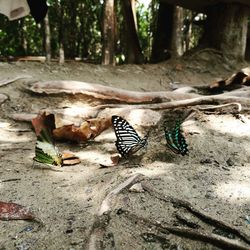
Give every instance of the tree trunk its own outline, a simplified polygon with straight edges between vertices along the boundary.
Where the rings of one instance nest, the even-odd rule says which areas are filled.
[[[248,25],[248,29],[247,36],[246,47],[245,58],[248,62],[250,59],[250,25]]]
[[[27,37],[26,39],[27,32],[26,27],[24,23],[24,19],[21,19],[20,22],[20,27],[21,25],[20,29],[21,37],[20,35],[21,39],[21,46],[22,54],[25,55],[27,54]]]
[[[59,16],[60,14],[59,29],[59,42],[58,40],[59,44],[59,64],[63,64],[65,61],[64,44],[63,39],[64,41],[64,37],[63,30],[64,32],[63,25],[63,20],[64,22],[63,18],[64,12],[63,8],[60,2],[59,12],[60,12]]]
[[[137,17],[136,14],[136,0],[131,0],[131,6],[134,20],[135,26],[136,31],[138,31]]]
[[[173,20],[173,30],[172,34],[171,51],[171,55],[175,57],[179,57],[183,55],[183,34],[182,30],[183,24],[183,8],[178,6],[176,6],[174,7]]]
[[[46,61],[48,64],[51,60],[51,38],[50,31],[49,20],[48,13],[47,13],[44,19],[45,35],[45,49],[46,57]]]
[[[114,0],[105,0],[104,4],[103,23],[102,37],[103,37],[102,57],[102,64],[105,65],[115,65],[115,28],[114,23],[115,25],[114,12]]]
[[[204,39],[208,46],[218,49],[222,51],[225,57],[229,59],[243,60],[245,55],[246,44],[249,9],[245,6],[238,4],[219,4],[209,8],[207,12],[208,16],[205,31]]]
[[[127,44],[126,53],[126,62],[130,64],[142,64],[144,61],[144,56],[143,56],[138,37],[137,33],[136,22],[135,17],[134,19],[135,13],[133,12],[133,8],[135,11],[135,7],[133,7],[134,0],[122,0],[123,7],[125,20],[126,36],[126,46]]]
[[[59,64],[63,64],[65,61],[65,57],[64,48],[62,42],[60,42],[59,45]]]
[[[173,28],[173,16],[174,6],[163,2],[160,2],[158,13],[157,23],[156,27],[156,31],[154,32],[153,39],[152,51],[151,60],[154,63],[166,60],[170,58],[170,55],[169,50],[171,46],[171,39]]]

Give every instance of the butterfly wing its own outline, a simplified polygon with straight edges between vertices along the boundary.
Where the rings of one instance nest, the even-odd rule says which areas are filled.
[[[47,131],[43,129],[37,139],[35,150],[35,156],[33,159],[38,162],[51,165],[62,166],[62,157],[58,150],[58,149],[54,144],[52,140],[52,139]]]
[[[182,134],[180,128],[181,124],[178,122],[177,122],[174,129],[172,130],[165,130],[165,136],[167,141],[167,145],[174,153],[183,155],[183,156],[187,154],[188,150],[188,146],[186,142],[185,138]]]
[[[117,139],[116,144],[117,149],[119,153],[123,156],[128,156],[126,155],[132,154],[136,152],[147,144],[147,140],[146,137],[142,140],[134,129],[127,121],[122,118],[118,116],[112,116],[112,122]]]

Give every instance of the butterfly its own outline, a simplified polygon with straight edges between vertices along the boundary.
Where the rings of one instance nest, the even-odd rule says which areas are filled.
[[[126,120],[119,116],[112,116],[112,122],[113,126],[116,136],[117,140],[115,144],[118,151],[121,155],[121,156],[126,157],[133,154],[139,150],[140,149],[147,146],[148,133],[142,140],[134,129]]]
[[[42,129],[40,133],[37,137],[37,140],[35,150],[35,156],[33,159],[34,161],[42,163],[49,165],[57,166],[61,166],[63,165],[63,161],[62,156],[59,152],[57,147],[55,146],[53,141],[49,133],[46,129]]]
[[[167,141],[167,145],[174,153],[183,155],[183,156],[187,154],[188,152],[188,146],[186,142],[185,138],[182,134],[180,129],[181,123],[178,121],[175,126],[174,129],[170,130],[166,130],[166,128],[164,129],[165,131],[165,136]]]

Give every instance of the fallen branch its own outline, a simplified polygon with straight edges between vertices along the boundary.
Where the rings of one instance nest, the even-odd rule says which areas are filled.
[[[223,249],[240,250],[247,250],[250,248],[246,246],[245,246],[234,240],[231,240],[221,236],[212,234],[208,234],[194,229],[179,227],[172,226],[162,225],[162,223],[158,223],[130,212],[131,211],[125,210],[123,208],[123,213],[121,214],[132,220],[138,222],[136,223],[141,223],[147,226],[152,230],[152,226],[157,227],[155,228],[160,229],[160,232],[163,233],[169,234],[170,233],[187,238],[211,244],[215,246],[219,247]]]
[[[26,76],[18,76],[14,78],[8,79],[4,79],[0,80],[0,87],[1,87],[14,82],[21,79],[32,78],[32,76],[28,76],[28,75]]]
[[[143,189],[147,191],[151,196],[156,197],[156,198],[165,202],[170,202],[174,205],[180,207],[182,207],[186,209],[194,215],[203,221],[213,226],[215,226],[225,230],[228,232],[233,234],[241,239],[247,243],[250,244],[250,236],[246,235],[237,229],[237,228],[233,227],[226,223],[222,221],[216,219],[210,216],[203,213],[196,208],[190,203],[189,202],[178,199],[171,196],[165,196],[162,194],[158,192],[147,183],[144,181],[142,184]]]
[[[168,100],[174,100],[187,99],[192,98],[199,95],[194,94],[176,93],[165,91],[151,92],[147,92],[131,91],[123,89],[101,85],[102,84],[94,84],[85,82],[73,81],[49,81],[47,82],[38,82],[33,84],[29,89],[31,91],[35,93],[42,94],[42,93],[49,94],[58,94],[62,93],[73,94],[80,94],[90,96],[99,99],[111,100],[115,100],[124,102],[129,103],[157,103]]]

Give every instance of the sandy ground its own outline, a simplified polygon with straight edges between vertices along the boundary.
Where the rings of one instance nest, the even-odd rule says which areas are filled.
[[[116,151],[114,143],[115,137],[111,128],[92,141],[85,144],[57,143],[60,150],[70,149],[83,161],[79,165],[62,168],[61,172],[44,169],[32,168],[36,137],[29,123],[16,122],[10,118],[13,113],[31,112],[35,113],[44,108],[54,109],[69,106],[97,105],[98,100],[85,99],[69,96],[43,96],[31,94],[26,88],[36,80],[77,80],[141,91],[160,91],[169,90],[171,80],[186,85],[206,85],[218,78],[228,76],[245,65],[229,65],[217,59],[201,54],[190,59],[167,62],[155,65],[129,65],[109,67],[79,63],[68,63],[64,65],[22,62],[8,63],[0,63],[0,80],[22,75],[31,76],[31,78],[16,81],[0,88],[0,93],[8,95],[9,99],[1,105],[0,114],[0,201],[13,202],[29,207],[43,223],[43,227],[28,221],[0,221],[0,249],[94,249],[94,245],[99,249],[227,249],[214,244],[202,242],[200,237],[178,235],[162,228],[163,226],[193,229],[208,235],[222,235],[227,239],[238,240],[228,230],[219,229],[214,225],[209,225],[180,205],[163,199],[167,196],[186,201],[203,213],[227,224],[250,237],[250,225],[246,218],[250,215],[250,120],[248,114],[244,114],[245,123],[230,114],[211,114],[197,113],[182,125],[189,147],[189,155],[185,156],[176,155],[167,149],[162,129],[162,123],[166,120],[175,120],[175,111],[163,111],[159,113],[162,117],[161,121],[154,126],[150,137],[147,152],[135,157],[128,163],[109,168],[100,168],[99,163],[109,158],[110,154]],[[143,184],[135,193],[126,188],[116,195],[112,196],[109,213],[98,218],[101,205],[108,193],[132,176],[140,174],[136,183]],[[142,135],[150,128],[138,126],[130,119],[131,123]],[[148,184],[153,190],[149,191],[145,188]],[[250,246],[245,245],[247,250]]]

